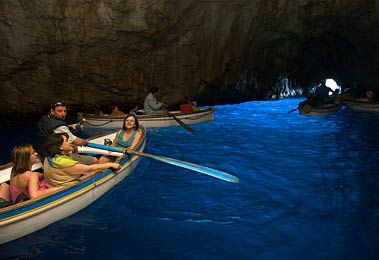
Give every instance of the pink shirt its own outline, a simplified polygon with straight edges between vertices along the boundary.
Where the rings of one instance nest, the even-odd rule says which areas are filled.
[[[11,199],[12,203],[15,203],[18,197],[21,193],[23,193],[28,197],[26,198],[30,198],[30,194],[29,193],[28,188],[27,188],[23,190],[18,188],[19,187],[14,186],[13,187],[11,183],[10,187],[10,191]],[[45,180],[40,180],[39,183],[39,189],[42,190],[46,189]],[[28,179],[30,179],[30,175],[28,173]]]

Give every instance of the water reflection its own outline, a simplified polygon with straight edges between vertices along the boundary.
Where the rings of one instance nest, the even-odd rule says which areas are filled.
[[[148,142],[145,152],[175,158],[218,169],[238,176],[242,181],[238,184],[227,183],[211,177],[149,159],[143,158],[136,172],[91,206],[77,214],[31,235],[0,247],[9,257],[21,256],[15,249],[15,245],[25,245],[22,255],[41,258],[62,257],[74,258],[99,256],[97,251],[113,259],[155,259],[159,258],[202,259],[275,259],[279,258],[300,259],[372,259],[378,256],[379,227],[378,164],[379,143],[377,137],[379,126],[378,114],[356,113],[346,108],[333,115],[322,117],[307,117],[287,112],[298,105],[299,99],[289,99],[276,102],[251,102],[237,105],[217,106],[215,122],[192,126],[197,132],[192,136],[179,127],[174,127],[148,130]]]

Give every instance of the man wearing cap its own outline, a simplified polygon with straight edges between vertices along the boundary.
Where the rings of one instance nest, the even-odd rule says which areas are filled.
[[[66,105],[62,102],[56,102],[50,109],[50,113],[42,117],[37,124],[37,138],[40,157],[43,163],[46,153],[46,147],[47,141],[50,135],[54,133],[67,133],[69,137],[69,140],[73,145],[80,146],[88,144],[88,140],[80,138],[76,136],[71,132],[70,128],[74,130],[77,128],[76,124],[68,125],[65,120],[67,113]],[[95,157],[81,155],[77,154],[73,154],[73,158],[81,163],[86,164],[90,164],[97,163],[98,159]]]

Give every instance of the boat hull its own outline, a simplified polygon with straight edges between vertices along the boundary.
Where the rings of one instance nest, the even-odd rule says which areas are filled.
[[[129,155],[120,161],[122,167],[119,171],[115,172],[110,169],[83,180],[79,184],[71,186],[50,195],[20,203],[0,209],[0,244],[8,242],[39,230],[53,223],[69,216],[83,209],[92,203],[134,171],[137,166],[140,159],[138,156]],[[143,151],[146,142],[145,131],[143,137],[136,151]],[[102,143],[104,137],[110,138],[114,137],[115,133],[111,135],[104,136],[91,142]]]
[[[299,113],[303,115],[310,116],[322,116],[327,115],[333,113],[335,113],[339,111],[341,107],[341,105],[337,104],[330,104],[332,105],[327,105],[323,107],[312,107],[309,105],[305,105],[299,108]]]
[[[360,111],[379,112],[379,102],[367,102],[349,101],[344,101],[344,104],[348,107],[354,110],[359,111]]]
[[[79,114],[78,119],[80,120],[84,118],[83,127],[83,131],[87,128],[95,128],[114,129],[118,129],[122,127],[124,116],[101,115],[87,114]],[[210,108],[202,108],[198,111],[194,111],[189,113],[182,113],[179,111],[169,112],[184,123],[187,124],[197,124],[214,120],[214,107]],[[146,128],[150,128],[167,127],[172,126],[179,125],[177,121],[171,116],[165,115],[137,115],[138,120],[140,124]]]

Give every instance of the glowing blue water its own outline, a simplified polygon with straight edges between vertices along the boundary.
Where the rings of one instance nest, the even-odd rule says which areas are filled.
[[[143,158],[136,172],[92,205],[79,213],[35,233],[0,247],[1,258],[66,259],[84,259],[106,257],[110,259],[371,259],[379,257],[379,196],[377,191],[379,184],[378,166],[379,146],[379,114],[356,113],[346,108],[336,114],[324,117],[303,117],[296,112],[286,113],[296,107],[300,99],[290,99],[274,102],[252,102],[236,105],[216,106],[215,122],[192,126],[197,131],[194,136],[177,127],[148,130],[148,142],[145,152],[175,158],[218,169],[238,176],[242,181],[238,184],[227,183],[211,177],[149,159]],[[2,142],[13,137],[2,137]]]

